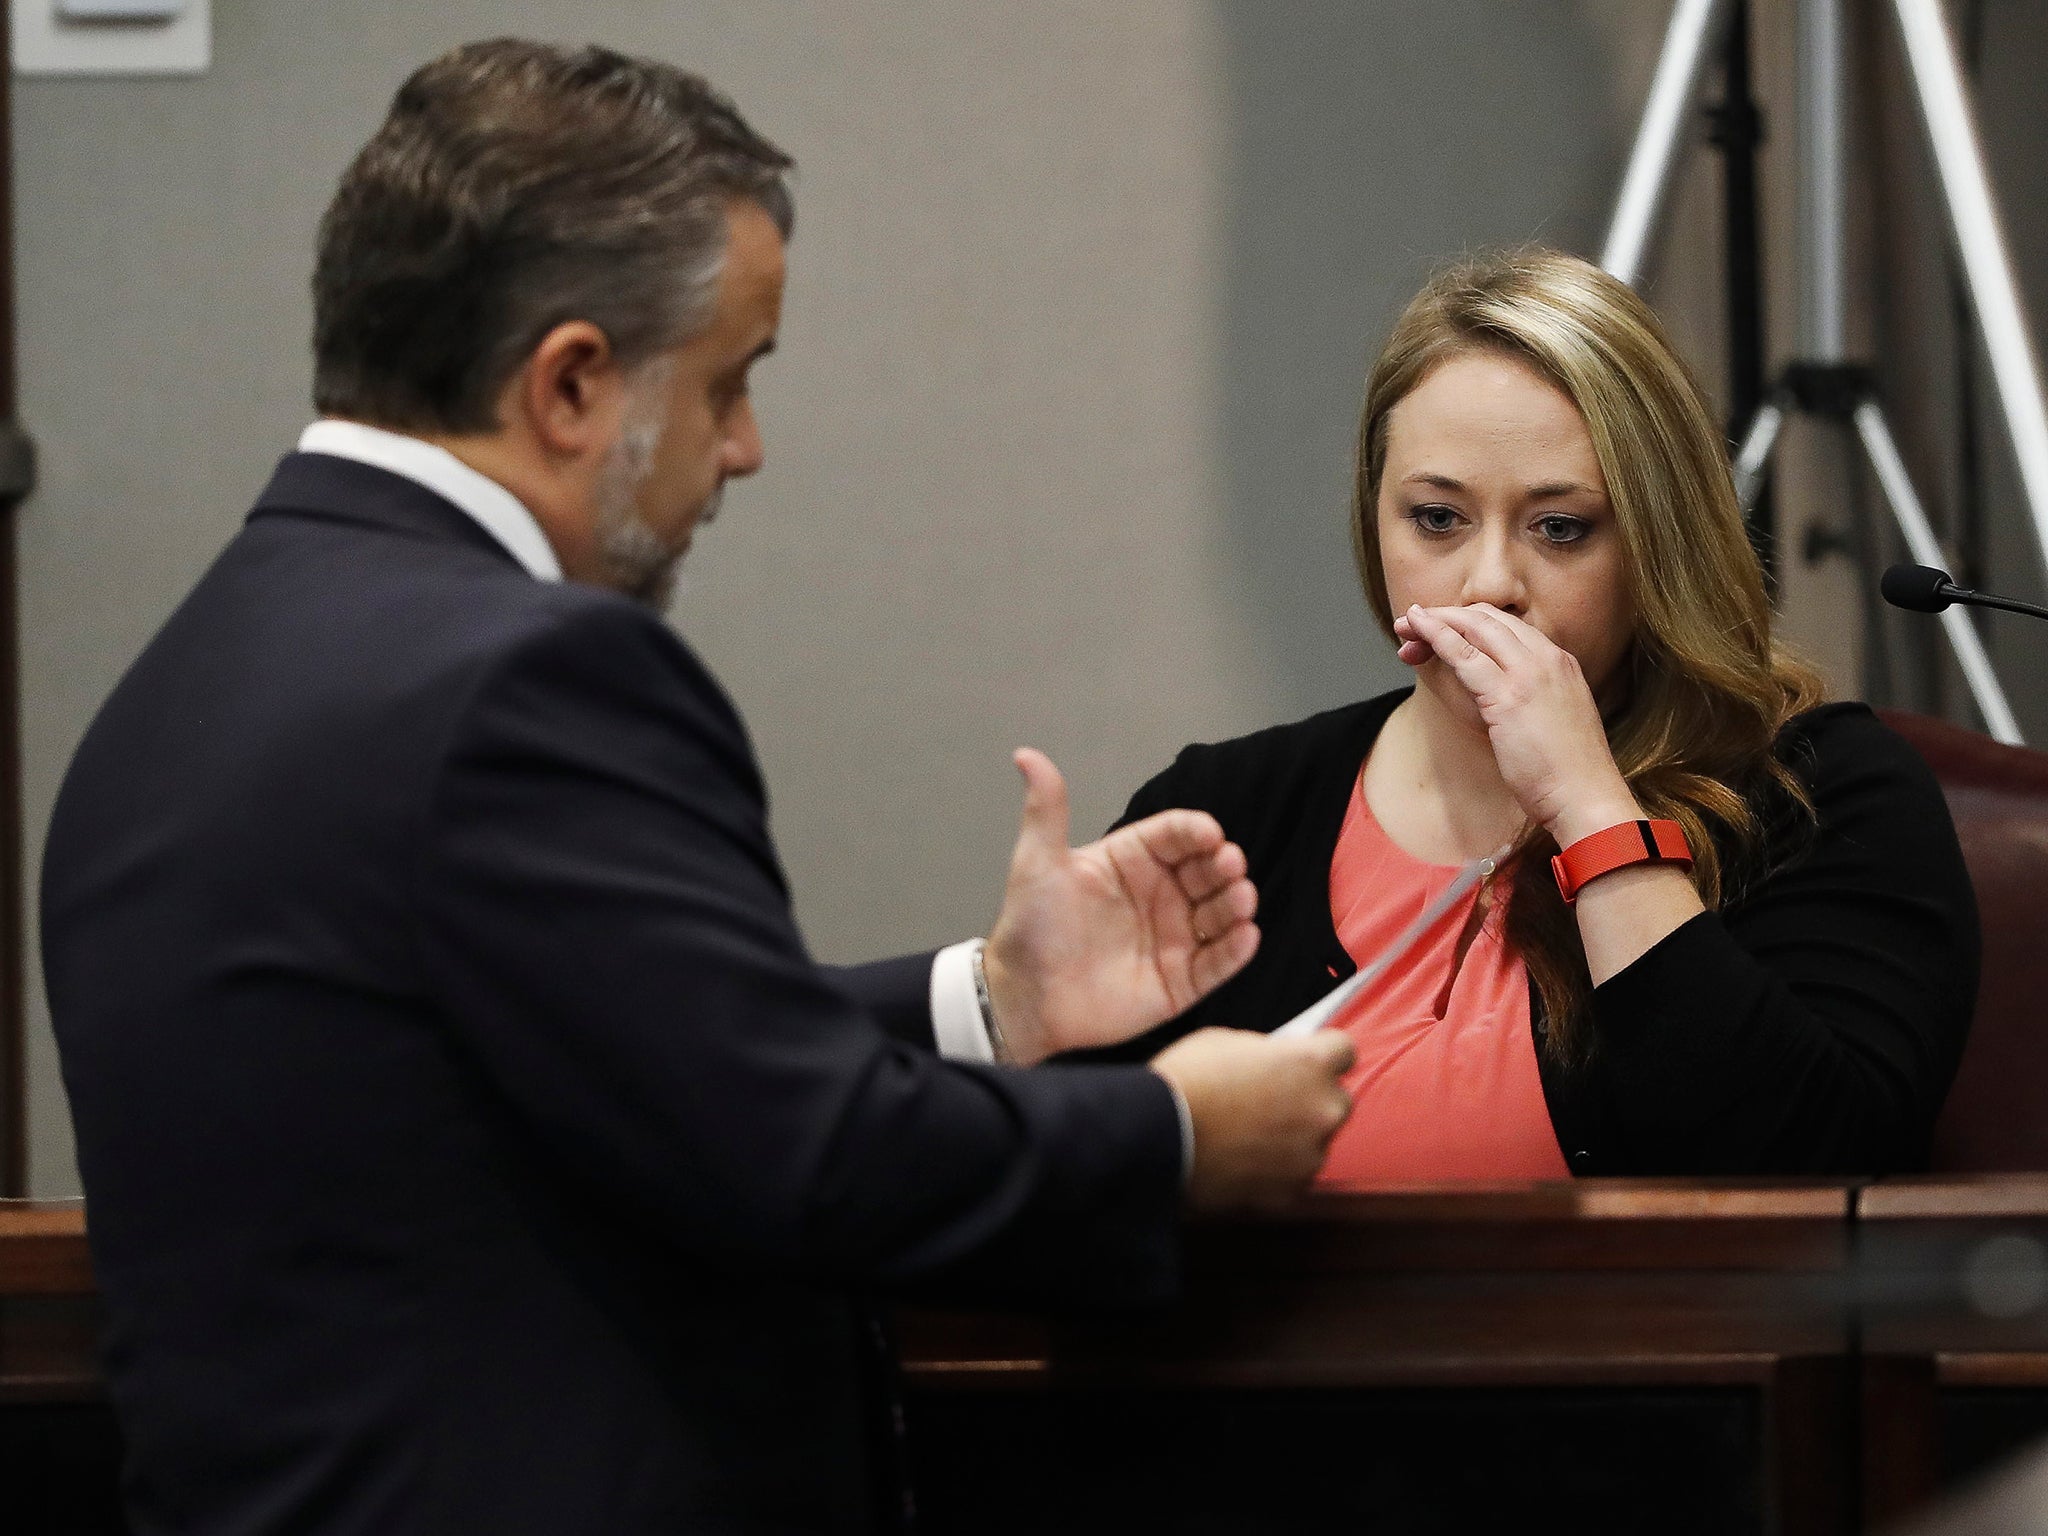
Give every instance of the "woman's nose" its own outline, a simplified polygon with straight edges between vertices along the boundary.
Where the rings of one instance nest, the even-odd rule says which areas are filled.
[[[1461,598],[1464,603],[1487,603],[1505,612],[1520,615],[1526,600],[1526,589],[1513,551],[1501,540],[1487,538],[1479,541],[1474,553],[1473,563],[1467,570]]]

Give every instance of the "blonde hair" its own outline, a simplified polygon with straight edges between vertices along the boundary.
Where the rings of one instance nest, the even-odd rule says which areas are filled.
[[[1781,726],[1824,696],[1818,675],[1775,645],[1762,568],[1747,536],[1728,468],[1725,443],[1692,376],[1637,293],[1586,261],[1553,251],[1527,250],[1465,261],[1434,276],[1402,314],[1370,377],[1360,425],[1352,530],[1360,576],[1377,618],[1392,639],[1392,619],[1376,527],[1390,411],[1441,363],[1477,351],[1497,352],[1531,368],[1570,397],[1585,421],[1614,512],[1635,619],[1634,642],[1624,664],[1625,697],[1607,719],[1608,745],[1646,815],[1679,821],[1695,853],[1693,881],[1710,910],[1732,901],[1763,860],[1766,802],[1790,803],[1811,823],[1811,801],[1799,778],[1772,751]],[[1519,846],[1504,931],[1527,966],[1544,1005],[1546,1052],[1567,1061],[1593,1048],[1584,1025],[1591,984],[1575,922],[1556,890],[1547,864],[1556,844],[1538,827]]]

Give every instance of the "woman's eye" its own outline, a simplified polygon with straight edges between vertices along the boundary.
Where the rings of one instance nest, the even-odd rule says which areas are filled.
[[[1433,534],[1443,534],[1452,531],[1460,519],[1455,509],[1441,504],[1430,504],[1413,508],[1407,515],[1423,531]]]
[[[1562,514],[1549,514],[1538,519],[1536,525],[1539,532],[1546,541],[1554,545],[1566,545],[1578,542],[1591,531],[1591,524],[1583,519]]]

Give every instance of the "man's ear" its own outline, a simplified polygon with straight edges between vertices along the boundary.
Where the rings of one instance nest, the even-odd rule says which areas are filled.
[[[614,434],[623,396],[623,376],[605,331],[588,321],[575,320],[556,325],[539,342],[509,389],[506,407],[524,417],[523,425],[552,459],[575,459],[607,445]]]

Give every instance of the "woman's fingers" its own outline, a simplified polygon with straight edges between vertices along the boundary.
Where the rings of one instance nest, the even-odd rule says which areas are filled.
[[[1407,615],[1403,613],[1395,617],[1392,625],[1397,645],[1397,659],[1406,665],[1418,667],[1434,657],[1434,652],[1427,642],[1421,639],[1409,621]]]
[[[1629,792],[1613,762],[1600,717],[1576,657],[1525,621],[1486,603],[1439,608],[1410,607],[1396,635],[1426,640],[1471,698],[1486,729],[1503,779],[1532,821],[1555,830],[1561,807],[1590,804],[1603,797],[1615,804],[1628,804]]]
[[[1426,653],[1419,648],[1421,632],[1409,616],[1419,613],[1426,621],[1435,619],[1497,665],[1505,677],[1532,663],[1553,666],[1570,656],[1538,629],[1522,619],[1484,602],[1467,605],[1424,609],[1413,608],[1395,621],[1399,660],[1417,666],[1434,654],[1451,661],[1453,654],[1440,645],[1431,645]]]
[[[1497,686],[1505,670],[1457,626],[1447,621],[1446,615],[1460,610],[1429,609],[1413,606],[1405,616],[1411,628],[1452,671],[1466,689],[1478,698]]]
[[[1561,648],[1539,629],[1518,616],[1499,609],[1490,604],[1475,604],[1474,609],[1491,614],[1534,655],[1545,656],[1561,653]]]
[[[1515,626],[1509,616],[1488,604],[1476,604],[1467,606],[1423,611],[1437,617],[1505,670],[1528,658],[1535,648],[1523,635],[1533,636],[1547,648],[1549,643],[1528,625]]]

